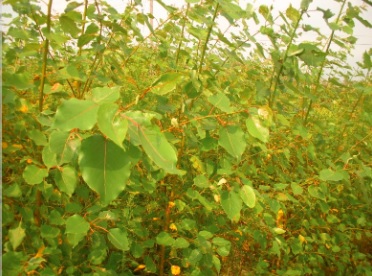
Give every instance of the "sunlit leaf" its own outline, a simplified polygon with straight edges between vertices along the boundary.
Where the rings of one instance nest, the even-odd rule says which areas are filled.
[[[242,186],[239,192],[241,198],[244,203],[250,208],[254,208],[256,204],[256,197],[254,189],[251,186],[245,185],[243,186]]]
[[[173,91],[176,87],[182,80],[182,75],[179,73],[166,73],[156,80],[152,85],[151,92],[158,95],[165,95]]]
[[[233,111],[232,107],[230,105],[230,101],[228,97],[224,94],[220,92],[218,94],[212,95],[208,97],[208,101],[213,105],[223,111],[228,113]]]
[[[123,147],[123,142],[126,136],[128,128],[128,121],[117,114],[118,108],[116,104],[111,103],[107,103],[100,106],[98,112],[98,118],[97,120],[98,126],[102,133],[110,139],[116,144],[121,147]]]
[[[251,117],[246,120],[246,124],[249,134],[254,137],[265,143],[267,143],[269,139],[269,131],[267,128],[263,127],[261,123],[258,118],[254,117]]]
[[[13,250],[16,250],[20,244],[21,244],[24,239],[26,235],[24,227],[23,229],[21,221],[17,227],[9,230],[8,234],[9,240],[12,246]]]
[[[23,173],[23,177],[27,184],[33,185],[38,184],[42,182],[44,178],[48,176],[48,170],[44,168],[41,168],[35,165],[28,165],[25,169]]]
[[[75,128],[78,128],[82,130],[89,130],[94,126],[97,121],[97,117],[98,105],[92,101],[86,100],[80,100],[73,98],[65,101],[58,107],[53,125],[53,127],[59,129],[63,131],[68,131]]]
[[[347,172],[342,170],[334,171],[330,169],[323,169],[319,174],[319,178],[324,181],[340,181],[345,179],[345,180],[349,178],[349,176]]]
[[[142,146],[144,150],[151,160],[157,165],[164,170],[169,173],[176,174],[184,174],[184,172],[176,168],[177,162],[177,155],[175,150],[157,126],[145,127],[138,126],[138,135]]]
[[[112,88],[106,87],[97,87],[93,89],[92,90],[92,99],[95,103],[100,104],[114,103],[115,101],[119,99],[120,95],[120,87],[110,87]]]

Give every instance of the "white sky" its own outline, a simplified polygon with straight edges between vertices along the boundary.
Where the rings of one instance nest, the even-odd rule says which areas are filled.
[[[305,14],[302,24],[308,24],[314,27],[320,27],[323,34],[328,36],[331,32],[324,22],[321,12],[313,12],[317,7],[321,7],[323,9],[329,9],[337,15],[341,4],[331,0],[313,0],[309,8],[308,18]],[[367,28],[356,20],[355,21],[356,26],[355,26],[353,35],[358,39],[351,56],[348,61],[353,66],[355,66],[356,61],[361,61],[364,52],[372,47],[372,29]],[[301,0],[248,0],[239,0],[239,3],[244,9],[247,3],[251,3],[257,8],[263,4],[268,6],[273,5],[274,7],[274,19],[279,12],[280,11],[285,12],[286,8],[291,4],[296,8],[300,7]],[[53,0],[53,13],[62,13],[67,4],[67,0]],[[132,0],[105,0],[119,11],[123,11],[127,3]],[[154,0],[154,16],[158,19],[166,19],[166,11]],[[178,7],[185,5],[185,0],[163,0],[164,3]],[[362,13],[363,18],[372,22],[372,7],[368,7],[366,11]],[[142,0],[144,13],[149,13],[149,0]],[[310,41],[315,39],[314,33],[309,32],[302,38]],[[269,40],[263,36],[256,38],[264,45],[269,44]],[[363,5],[363,0],[350,0],[355,5]],[[4,13],[8,12],[12,9],[5,5],[2,9]],[[46,11],[46,4],[47,0],[45,0],[42,4]],[[146,27],[144,27],[143,32],[147,33]],[[156,20],[153,21],[156,27]],[[335,19],[332,17],[331,21]]]

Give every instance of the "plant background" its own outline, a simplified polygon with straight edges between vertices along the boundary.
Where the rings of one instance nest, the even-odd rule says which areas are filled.
[[[104,1],[70,2],[62,14],[56,15],[40,8],[39,1],[8,1],[17,14],[2,34],[3,74],[3,272],[7,275],[237,275],[328,275],[332,274],[365,275],[371,271],[371,116],[371,50],[365,51],[354,69],[349,66],[348,57],[357,41],[353,31],[357,21],[370,29],[372,25],[362,15],[363,7],[350,1],[337,1],[338,10],[319,9],[329,31],[301,24],[312,4],[309,0],[286,8],[278,19],[269,6],[241,8],[235,1],[187,1],[188,5],[180,10],[162,3],[169,16],[152,30],[149,15],[142,13],[141,1],[133,1],[121,14]],[[317,41],[301,42],[299,33],[316,31]],[[236,31],[229,35],[225,27],[215,24],[221,17]],[[258,38],[263,35],[272,43],[263,45]],[[145,35],[141,30],[143,24],[152,31]],[[260,24],[258,32],[249,26]]]

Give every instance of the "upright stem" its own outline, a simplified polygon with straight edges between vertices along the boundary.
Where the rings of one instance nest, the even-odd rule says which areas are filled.
[[[84,4],[83,17],[81,31],[81,35],[84,35],[85,30],[86,20],[87,14],[88,0],[84,0]],[[81,98],[84,93],[84,92],[85,91],[81,92],[81,81],[78,81],[77,90],[78,98]],[[80,46],[78,52],[78,57],[81,57],[82,51],[82,46]],[[79,71],[81,67],[82,66],[79,66]]]
[[[40,87],[39,90],[39,112],[43,112],[44,94],[44,90],[46,75],[47,63],[49,47],[49,40],[50,39],[46,38],[44,43],[43,56],[42,70]],[[49,0],[48,6],[47,21],[47,31],[48,35],[50,33],[51,25],[51,16],[52,4],[53,0]]]
[[[214,22],[217,16],[219,7],[219,3],[217,3],[215,9],[211,24],[208,29],[208,31],[205,43],[203,49],[200,62],[199,69],[199,75],[202,72],[203,64],[206,51],[208,44],[209,39],[213,28]]]
[[[332,30],[331,34],[326,47],[325,56],[317,76],[316,85],[314,90],[314,94],[317,94],[318,89],[320,85],[320,81],[323,71],[326,61],[327,55],[328,57],[330,47],[333,40],[334,34],[335,34],[335,30]],[[311,99],[308,107],[304,121],[304,124],[306,124],[308,119],[309,114],[312,108],[313,100]],[[344,0],[342,3],[339,13],[336,20],[336,24],[338,23],[340,19],[345,5],[347,1],[348,0]]]
[[[178,64],[179,56],[183,40],[184,36],[184,32],[186,23],[186,20],[188,12],[190,5],[188,2],[187,6],[186,13],[185,13],[183,25],[182,24],[181,36],[177,50],[176,57],[175,66],[176,64],[177,71],[178,69]]]
[[[296,23],[291,35],[289,44],[288,44],[278,72],[277,72],[273,86],[270,83],[270,89],[272,92],[270,96],[269,103],[270,108],[274,108],[273,107],[275,100],[277,89],[277,87],[279,83],[281,74],[282,74],[284,67],[284,65],[288,56],[289,50],[292,44],[297,31],[298,27],[303,15],[305,12],[305,10],[302,10],[300,15]],[[275,65],[274,67],[274,75],[275,73]]]

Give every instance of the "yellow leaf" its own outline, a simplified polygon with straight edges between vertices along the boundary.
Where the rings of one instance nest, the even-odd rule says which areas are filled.
[[[169,227],[172,231],[177,231],[177,226],[173,223],[171,223]]]
[[[172,265],[171,267],[171,271],[172,275],[180,275],[181,271],[180,267],[175,265]]]
[[[139,264],[135,270],[134,268],[134,272],[135,272],[145,269],[146,266],[144,264],[140,264],[140,266]]]
[[[17,149],[23,149],[23,146],[19,144],[14,144],[11,146]]]
[[[169,208],[173,208],[175,205],[175,203],[173,202],[169,202],[168,205]]]
[[[5,149],[8,147],[8,143],[4,142],[2,142],[2,148]]]
[[[305,236],[304,238],[300,233],[298,237],[301,243],[301,244],[306,243],[307,243],[306,238],[305,240]]]
[[[60,84],[61,83],[56,83],[52,86],[51,90],[54,91],[55,91],[59,88]]]
[[[27,113],[28,111],[28,106],[24,105],[22,105],[19,110],[20,111],[23,113]]]
[[[38,251],[34,257],[35,258],[42,258],[43,256],[43,251],[45,250],[45,246],[41,246],[38,250]]]
[[[280,209],[277,214],[276,223],[277,227],[282,228],[284,228],[284,222],[285,218],[284,217],[284,213],[282,209]]]

